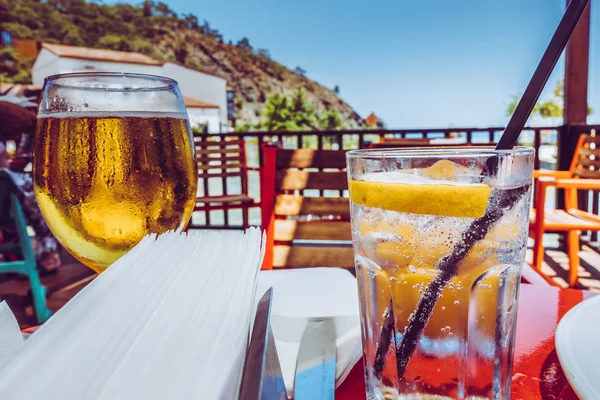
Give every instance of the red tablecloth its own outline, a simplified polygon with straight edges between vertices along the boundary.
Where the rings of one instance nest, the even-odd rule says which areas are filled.
[[[562,290],[552,287],[523,284],[521,288],[517,326],[517,333],[512,385],[512,400],[519,400],[549,399],[574,400],[578,399],[567,381],[561,368],[555,351],[554,340],[556,326],[562,317],[573,307],[585,299],[595,294],[587,291],[571,290]],[[336,400],[365,400],[365,389],[362,359],[353,369],[348,377],[336,392]]]

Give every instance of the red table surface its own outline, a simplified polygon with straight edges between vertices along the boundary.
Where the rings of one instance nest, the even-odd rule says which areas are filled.
[[[525,399],[529,400],[542,399],[578,400],[578,398],[569,384],[558,361],[554,343],[555,331],[559,321],[573,306],[596,294],[588,291],[561,289],[553,287],[523,284],[521,289],[517,322],[517,334],[513,372],[511,398],[515,400]],[[347,378],[337,390],[336,395],[336,400],[366,400],[362,359],[355,366]]]

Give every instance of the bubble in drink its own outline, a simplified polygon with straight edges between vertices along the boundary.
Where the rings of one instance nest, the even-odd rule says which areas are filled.
[[[34,143],[34,177],[36,198],[50,228],[59,241],[78,259],[99,273],[136,244],[148,233],[158,233],[182,228],[187,223],[193,209],[197,183],[197,176],[193,158],[192,140],[186,116],[178,113],[138,113],[118,112],[110,114],[93,112],[79,114],[53,113],[39,118]]]
[[[425,297],[431,284],[439,275],[438,263],[452,254],[473,222],[485,214],[493,187],[481,177],[481,169],[473,168],[471,164],[443,160],[426,167],[358,174],[349,182],[355,252],[370,261],[356,265],[363,311],[363,322],[372,336],[363,339],[367,364],[374,365],[368,372],[368,393],[373,399],[410,398],[472,398],[495,399],[507,390],[495,367],[497,354],[507,357],[505,338],[512,338],[512,333],[505,331],[514,317],[517,284],[527,238],[528,208],[528,193],[492,227],[483,239],[475,243],[467,254],[455,264],[456,272],[433,300]],[[414,342],[415,351],[408,362],[388,356],[381,368],[374,363],[383,323],[381,317],[391,301],[393,306],[394,322],[393,326],[396,342],[404,346],[403,337],[409,324],[419,321],[425,328]],[[493,186],[495,192],[527,186],[527,173],[524,179],[509,182],[501,187]],[[421,302],[434,308],[430,315],[415,313]],[[401,380],[396,379],[397,363],[406,370]],[[368,278],[376,270],[377,279]],[[490,346],[500,351],[489,351]]]

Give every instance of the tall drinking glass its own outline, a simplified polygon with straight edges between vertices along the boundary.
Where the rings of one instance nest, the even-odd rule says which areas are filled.
[[[358,150],[347,153],[353,237],[362,319],[363,348],[368,399],[509,399],[519,283],[526,249],[534,150],[525,148],[503,151],[481,148],[382,150]]]
[[[113,73],[75,73],[47,77],[45,81],[40,104],[34,146],[33,174],[36,197],[43,215],[53,233],[67,250],[83,263],[97,272],[101,272],[140,241],[145,234],[185,228],[193,210],[197,184],[197,176],[192,135],[183,101],[176,82],[167,78],[146,75]]]

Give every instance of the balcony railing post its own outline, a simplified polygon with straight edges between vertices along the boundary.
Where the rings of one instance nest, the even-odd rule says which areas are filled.
[[[593,191],[592,194],[592,212],[595,216],[599,214],[599,209],[598,205],[599,199],[599,195],[598,191]],[[598,232],[596,231],[592,231],[591,236],[591,241],[593,242],[597,242],[598,240]]]
[[[535,150],[534,167],[536,170],[540,169],[540,163],[539,152],[541,144],[541,133],[540,129],[534,129],[534,145],[533,145]]]

